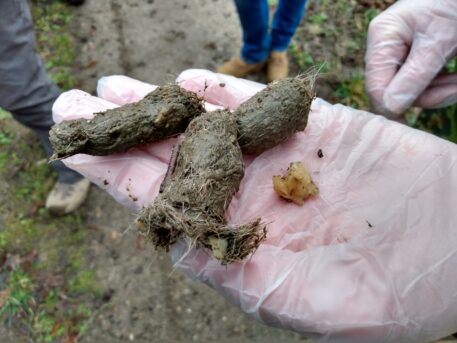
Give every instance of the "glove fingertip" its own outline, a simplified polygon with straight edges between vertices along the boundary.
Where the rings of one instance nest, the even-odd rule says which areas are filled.
[[[62,93],[53,104],[52,112],[53,114],[53,119],[55,123],[59,123],[65,120],[72,120],[82,118],[91,119],[94,113],[117,107],[117,105],[108,101],[91,95],[83,91],[75,89]]]
[[[118,105],[122,105],[139,101],[152,91],[158,87],[123,75],[113,75],[100,78],[97,84],[97,95],[102,98],[112,102]]]

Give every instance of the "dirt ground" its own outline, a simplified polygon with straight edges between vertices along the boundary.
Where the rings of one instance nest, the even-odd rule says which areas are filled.
[[[134,230],[127,230],[135,215],[116,203],[105,193],[93,186],[89,199],[83,209],[87,214],[87,221],[95,228],[88,249],[91,265],[96,271],[102,286],[108,290],[106,302],[94,313],[89,329],[81,342],[211,342],[217,340],[221,342],[298,342],[306,340],[294,333],[265,326],[250,318],[228,303],[212,289],[204,285],[190,280],[177,270],[173,270],[167,255],[156,251],[139,240]],[[78,88],[91,92],[95,90],[97,79],[105,75],[124,74],[147,82],[159,84],[173,80],[183,70],[190,68],[214,69],[216,65],[237,52],[240,46],[241,34],[235,9],[231,1],[219,0],[201,0],[191,1],[173,0],[163,1],[155,0],[107,1],[87,0],[85,5],[77,9],[75,31],[79,46],[78,61],[80,68]]]
[[[213,0],[182,1],[176,0],[168,1],[150,0],[146,1],[132,0],[127,2],[118,0],[100,1],[88,0],[85,5],[77,9],[77,28],[75,33],[82,46],[78,54],[81,71],[80,78],[82,82],[80,88],[93,91],[99,77],[112,74],[124,74],[147,82],[160,84],[174,80],[181,71],[190,68],[199,68],[214,69],[218,63],[238,52],[241,42],[241,33],[235,8],[231,1]]]

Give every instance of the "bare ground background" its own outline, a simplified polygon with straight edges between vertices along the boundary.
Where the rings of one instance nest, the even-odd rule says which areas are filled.
[[[134,214],[116,203],[100,189],[92,187],[88,201],[76,214],[60,218],[51,217],[43,207],[46,195],[55,180],[37,140],[30,132],[13,121],[7,113],[0,112],[0,318],[4,325],[0,326],[0,342],[201,342],[306,342],[305,338],[291,332],[265,326],[246,316],[205,285],[191,281],[172,267],[166,254],[155,251],[130,229]],[[188,68],[204,68],[214,70],[217,65],[238,52],[241,44],[241,32],[236,11],[231,1],[223,0],[105,0],[87,0],[84,5],[75,9],[54,0],[36,0],[32,2],[36,24],[39,49],[53,78],[63,89],[78,88],[94,94],[97,80],[104,75],[123,74],[151,83],[160,84],[174,80],[181,71]],[[325,76],[319,81],[318,94],[330,101],[340,102],[369,110],[369,104],[363,88],[363,54],[368,21],[393,1],[387,0],[343,1],[316,0],[309,3],[307,14],[289,49],[293,75],[299,73],[314,65],[321,65]],[[264,81],[263,76],[251,76],[256,80]],[[276,2],[270,1],[272,12]]]

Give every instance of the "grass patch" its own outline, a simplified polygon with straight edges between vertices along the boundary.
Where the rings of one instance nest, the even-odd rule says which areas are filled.
[[[20,268],[18,268],[9,274],[9,287],[3,291],[2,307],[0,309],[0,316],[6,316],[10,322],[14,317],[33,315],[32,307],[35,302],[33,296],[33,282],[29,275]]]
[[[80,213],[68,215],[64,217],[53,217],[44,207],[46,197],[56,180],[56,175],[47,163],[47,158],[38,139],[29,131],[14,121],[9,113],[0,109],[0,193],[2,198],[0,202],[0,320],[16,341],[51,342],[60,341],[72,342],[87,331],[87,323],[95,308],[100,304],[100,288],[94,270],[87,268],[86,256],[88,235],[84,219]],[[72,73],[75,56],[75,48],[70,32],[70,27],[73,16],[72,8],[60,2],[41,2],[33,1],[32,12],[35,21],[38,51],[43,58],[49,75],[63,89],[73,88],[76,79]]]
[[[1,108],[0,109],[0,121],[4,119],[10,118],[11,116],[11,114],[10,113],[6,111]]]
[[[52,80],[64,90],[74,88],[76,81],[72,68],[73,68],[76,56],[76,51],[73,38],[71,34],[71,25],[74,15],[74,10],[69,6],[61,2],[54,1],[44,5],[35,0],[32,7],[32,15],[34,19],[38,50],[40,54],[45,62],[46,69]]]
[[[363,60],[366,48],[366,35],[369,23],[372,19],[391,4],[392,0],[374,0],[374,2],[346,0],[337,1],[324,0],[317,2],[310,2],[306,13],[289,49],[292,61],[291,74],[298,74],[305,71],[313,66],[319,67],[322,76],[317,83],[318,95],[333,103],[339,103],[365,110],[371,109],[364,87],[364,81],[363,74],[364,64]]]
[[[69,339],[81,334],[93,308],[100,304],[101,289],[97,281],[95,271],[87,268],[86,254],[88,235],[84,219],[79,213],[60,217],[53,217],[44,207],[44,201],[56,178],[54,173],[46,163],[35,163],[46,158],[38,140],[29,132],[21,127],[11,119],[5,119],[3,123],[8,138],[11,132],[17,132],[7,150],[6,164],[1,168],[0,183],[9,185],[1,193],[7,200],[0,205],[0,217],[4,225],[0,229],[0,274],[6,281],[0,288],[0,319],[10,331],[26,337],[34,342],[50,342],[56,339]],[[81,305],[88,310],[81,311]],[[15,158],[16,154],[22,158]]]
[[[334,95],[338,102],[351,107],[358,109],[365,109],[369,108],[369,101],[368,96],[365,89],[365,80],[364,76],[362,72],[353,72],[350,78],[346,78],[341,81],[337,83]]]

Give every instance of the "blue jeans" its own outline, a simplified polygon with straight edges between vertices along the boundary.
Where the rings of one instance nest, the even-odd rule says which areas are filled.
[[[279,0],[276,12],[273,19],[271,33],[269,29],[269,8],[267,0],[235,0],[236,5],[243,31],[243,46],[241,52],[241,56],[247,63],[256,63],[267,59],[271,51],[283,51],[287,49],[291,39],[295,32],[305,11],[306,0]]]

